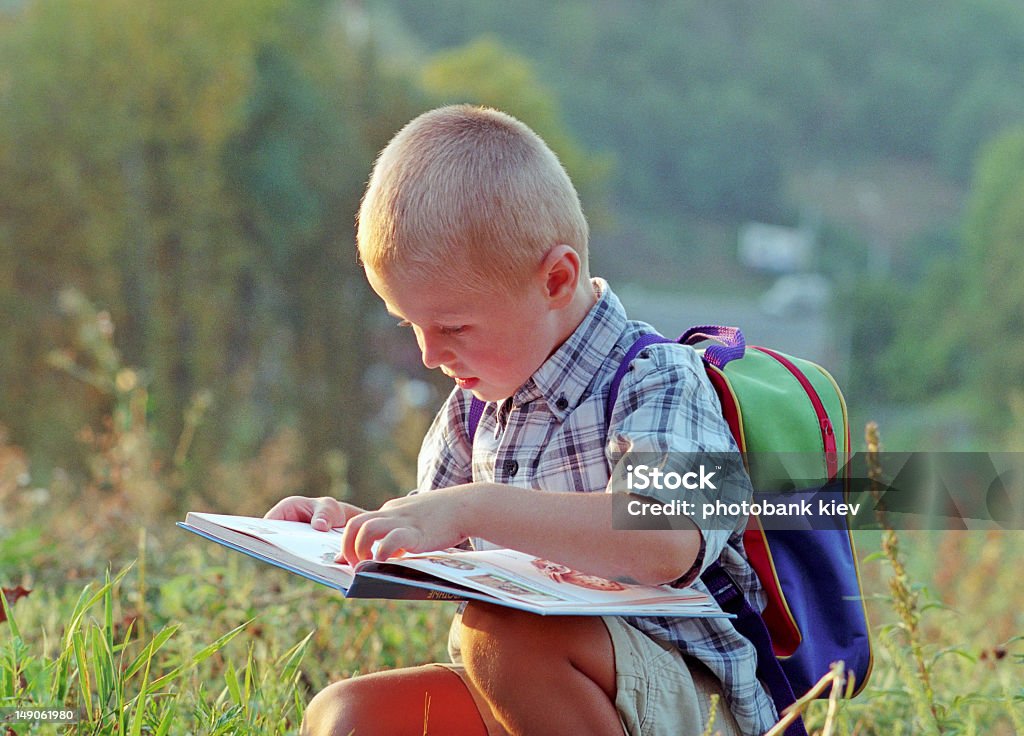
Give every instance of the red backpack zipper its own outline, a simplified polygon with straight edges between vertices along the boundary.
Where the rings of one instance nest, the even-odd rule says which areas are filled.
[[[826,410],[811,382],[801,370],[787,358],[773,350],[767,348],[751,347],[775,359],[781,364],[794,376],[804,389],[811,402],[817,416],[821,433],[826,460],[826,467],[829,481],[835,479],[838,473],[838,462],[837,449],[834,428]]]

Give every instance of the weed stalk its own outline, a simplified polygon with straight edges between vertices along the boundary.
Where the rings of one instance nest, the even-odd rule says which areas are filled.
[[[881,494],[883,473],[879,456],[881,445],[878,427],[874,421],[866,424],[867,462],[872,495],[876,502],[876,516],[882,528],[882,550],[894,573],[888,582],[894,608],[907,641],[922,687],[924,716],[933,723],[935,734],[943,732],[934,693],[930,671],[926,663],[920,628],[920,609],[917,591],[912,588],[901,553],[898,536],[889,521]]]

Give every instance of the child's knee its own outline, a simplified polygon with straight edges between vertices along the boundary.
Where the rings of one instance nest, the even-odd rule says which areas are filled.
[[[510,654],[524,649],[515,645],[516,641],[528,636],[531,629],[535,627],[533,620],[539,617],[512,609],[485,604],[469,603],[462,614],[460,637],[463,662],[470,672],[479,671],[485,667],[509,667]]]
[[[480,603],[471,602],[465,607],[461,620],[461,634],[464,653],[466,648],[472,649],[490,645],[493,641],[506,641],[525,636],[536,636],[540,634],[540,625],[543,621],[539,616],[509,608]]]
[[[463,612],[460,633],[462,659],[470,674],[486,669],[490,671],[515,669],[519,667],[531,667],[537,658],[554,659],[568,656],[567,638],[556,629],[566,621],[554,621],[549,617],[486,604],[470,603]]]
[[[358,679],[352,679],[334,683],[318,693],[308,704],[304,714],[301,732],[302,736],[348,736],[361,722],[365,723],[364,715],[372,714],[373,705],[371,701],[374,694],[372,689]]]
[[[521,683],[524,676],[538,682],[559,677],[569,668],[582,673],[598,684],[605,692],[614,693],[615,685],[614,649],[605,624],[597,617],[544,616],[485,604],[470,603],[463,612],[460,632],[462,660],[471,679],[483,689],[506,682]]]

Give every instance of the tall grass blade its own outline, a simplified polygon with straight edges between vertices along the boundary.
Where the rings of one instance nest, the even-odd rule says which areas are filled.
[[[281,657],[285,660],[282,667],[282,681],[287,682],[291,682],[298,672],[316,630],[310,632],[305,637]]]
[[[139,670],[144,664],[149,670],[149,665],[153,657],[164,645],[180,628],[180,624],[173,624],[161,630],[153,639],[152,639],[129,665],[125,670],[124,675],[125,679],[131,679]]]
[[[1,588],[0,591],[0,605],[12,634],[13,638],[17,640],[21,640],[21,634],[14,617],[12,607],[8,602]]]
[[[228,632],[192,656],[187,663],[180,665],[151,683],[147,689],[150,693],[158,691],[168,683],[174,681],[184,671],[202,662],[225,647],[228,643],[245,630],[253,620],[249,620]]]

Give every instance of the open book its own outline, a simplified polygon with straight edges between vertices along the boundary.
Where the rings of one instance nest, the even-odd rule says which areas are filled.
[[[710,597],[695,590],[658,586],[629,585],[584,574],[534,556],[507,549],[480,551],[447,550],[425,554],[411,554],[381,562],[366,560],[353,567],[333,562],[341,546],[341,529],[319,532],[306,523],[190,512],[179,526],[220,544],[338,590],[350,598],[478,600],[547,615],[592,615],[720,617],[725,615]]]

